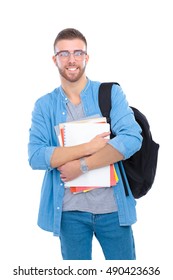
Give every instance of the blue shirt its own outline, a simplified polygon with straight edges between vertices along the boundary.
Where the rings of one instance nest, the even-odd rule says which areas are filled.
[[[61,217],[62,211],[62,205],[64,193],[64,185],[60,178],[60,174],[56,168],[52,168],[50,164],[50,159],[55,148],[59,145],[54,127],[60,123],[66,121],[67,115],[66,103],[69,101],[61,86],[51,92],[43,96],[36,101],[34,109],[32,113],[32,122],[29,134],[29,142],[28,146],[29,164],[34,169],[45,170],[45,173],[42,185],[38,218],[38,224],[42,229],[53,232],[53,234],[59,236],[60,232]],[[111,145],[124,155],[124,159],[128,158],[140,149],[142,141],[141,129],[135,120],[133,112],[129,106],[121,87],[113,84],[112,93],[112,107],[110,115],[111,119],[111,129],[116,136],[108,142]],[[121,226],[132,225],[136,220],[136,210],[135,208],[136,202],[131,193],[130,188],[128,189],[129,195],[125,195],[122,179],[117,164],[115,164],[119,179],[118,184],[114,187],[114,192],[118,208],[119,221]],[[98,91],[100,83],[89,80],[81,93],[81,100],[86,116],[102,115],[98,103]]]

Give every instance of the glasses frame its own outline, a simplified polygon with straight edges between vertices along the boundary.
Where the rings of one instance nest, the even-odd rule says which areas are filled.
[[[67,50],[62,50],[58,52],[55,53],[55,57],[58,56],[60,57],[59,58],[63,60],[68,60],[70,57],[70,55],[73,55],[76,60],[82,60],[83,55],[87,55],[87,52],[80,49],[79,50],[75,50],[72,52],[71,52]],[[68,53],[68,54],[67,56],[59,56],[59,55],[64,52]],[[81,52],[81,55],[79,56],[75,55],[76,52]]]

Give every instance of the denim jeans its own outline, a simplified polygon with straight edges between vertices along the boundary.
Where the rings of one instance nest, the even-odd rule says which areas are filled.
[[[74,211],[68,211],[62,213],[61,230],[60,236],[61,250],[62,256],[64,260],[92,260],[92,241],[94,234],[101,246],[104,256],[106,260],[135,260],[135,249],[133,235],[131,226],[119,226],[118,216],[117,212],[110,213],[106,214],[94,214],[86,212]]]

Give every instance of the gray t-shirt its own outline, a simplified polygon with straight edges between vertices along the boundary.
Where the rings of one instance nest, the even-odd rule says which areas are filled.
[[[63,201],[63,211],[82,211],[89,212],[95,214],[100,214],[109,213],[117,211],[117,203],[116,205],[113,189],[112,187],[103,187],[105,188],[100,188],[91,190],[91,191],[74,194],[71,192],[69,188],[65,188],[65,193]],[[80,119],[85,117],[84,111],[81,103],[78,105],[71,104],[70,100],[67,104],[67,121],[72,121]]]

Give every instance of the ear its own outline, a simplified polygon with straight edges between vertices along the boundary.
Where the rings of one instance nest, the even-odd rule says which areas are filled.
[[[57,65],[56,58],[55,56],[52,56],[52,59],[55,65]]]
[[[85,57],[86,65],[88,63],[89,59],[89,55],[87,54]]]

